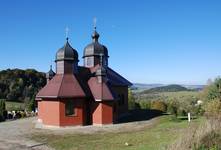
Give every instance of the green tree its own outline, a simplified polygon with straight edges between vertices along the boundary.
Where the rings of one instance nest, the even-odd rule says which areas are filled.
[[[4,99],[9,100],[24,102],[25,98],[26,99],[32,100],[31,99],[39,90],[41,88],[46,84],[46,80],[45,75],[44,73],[38,72],[36,70],[32,69],[23,70],[19,69],[6,69],[8,70],[4,70],[0,71],[0,99]]]
[[[131,110],[135,109],[136,105],[135,99],[133,94],[131,90],[132,89],[128,89],[128,106],[129,110]]]
[[[221,78],[217,77],[219,78],[216,78],[214,82],[209,85],[207,85],[204,89],[202,93],[202,95],[204,99],[204,100],[208,101],[217,99],[221,100]]]
[[[5,100],[0,100],[0,121],[4,121],[5,120],[4,116],[5,110],[6,112]]]
[[[35,99],[34,96],[31,100],[30,99],[27,107],[28,111],[35,111]]]
[[[178,114],[178,103],[176,101],[172,101],[170,102],[169,102],[167,106],[169,106],[167,108],[167,112],[175,116],[176,118]]]
[[[151,101],[147,100],[140,100],[139,102],[141,109],[151,109]]]

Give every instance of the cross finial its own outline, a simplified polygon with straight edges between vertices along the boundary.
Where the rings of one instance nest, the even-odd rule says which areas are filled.
[[[95,16],[93,20],[94,30],[96,30],[97,18]]]
[[[65,29],[66,39],[68,40],[69,28],[67,26]]]

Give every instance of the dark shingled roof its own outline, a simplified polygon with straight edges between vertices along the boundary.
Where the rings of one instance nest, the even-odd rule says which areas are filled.
[[[120,86],[132,86],[132,83],[130,82],[119,74],[110,68],[108,67],[107,71],[107,75],[108,81],[109,81],[111,85]]]
[[[49,82],[46,86],[41,89],[36,96],[37,100],[39,98],[68,98],[81,97],[85,97],[86,95],[79,83],[75,76],[72,74],[66,74],[60,75],[62,74],[56,74]]]
[[[52,66],[50,66],[50,70],[46,73],[46,78],[51,78],[55,76],[55,72],[52,70]]]
[[[132,86],[132,83],[130,82],[119,74],[110,68],[108,67],[106,71],[107,71],[106,74],[108,81],[111,85],[120,86]],[[99,64],[95,66],[96,67],[90,68],[92,74],[96,72],[100,65]]]
[[[92,35],[93,42],[85,47],[84,52],[83,59],[84,57],[93,56],[100,56],[100,54],[102,54],[106,57],[108,57],[108,51],[106,47],[98,42],[99,34],[95,31],[97,30],[95,30]]]
[[[56,56],[56,60],[54,61],[66,60],[75,61],[79,61],[78,58],[78,54],[76,50],[72,48],[68,41],[68,37],[67,40],[64,46],[57,51]]]
[[[88,84],[91,90],[93,96],[95,100],[95,101],[108,100],[114,100],[115,98],[110,86],[109,86],[107,82],[98,83],[97,78],[95,77],[93,77],[89,79]]]

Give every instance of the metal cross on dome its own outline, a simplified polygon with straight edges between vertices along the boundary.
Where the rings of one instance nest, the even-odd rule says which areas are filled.
[[[65,29],[66,39],[68,39],[69,29],[67,26]]]
[[[93,20],[94,29],[96,30],[97,18],[95,16]]]

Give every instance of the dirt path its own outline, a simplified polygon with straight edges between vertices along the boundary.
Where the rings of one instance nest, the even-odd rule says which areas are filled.
[[[128,132],[132,130],[135,131],[140,130],[144,128],[151,127],[155,125],[158,122],[159,118],[155,118],[147,121],[143,121],[127,123],[117,124],[113,125],[97,126],[82,126],[63,128],[58,128],[42,129],[40,125],[38,129],[35,128],[37,118],[33,117],[35,118],[29,118],[12,121],[0,123],[0,149],[3,150],[52,150],[52,148],[46,147],[47,143],[39,143],[32,140],[30,140],[31,135],[36,134],[56,134],[60,135],[65,134],[90,134],[97,133],[110,132],[114,133],[119,132]]]
[[[0,149],[3,150],[49,150],[51,149],[44,145],[40,145],[42,143],[38,143],[27,138],[27,136],[36,132],[38,131],[34,128],[34,126],[33,121],[37,119],[35,118],[25,118],[27,119],[23,119],[12,121],[11,121],[0,123]],[[35,146],[37,145],[39,145],[39,146]]]

